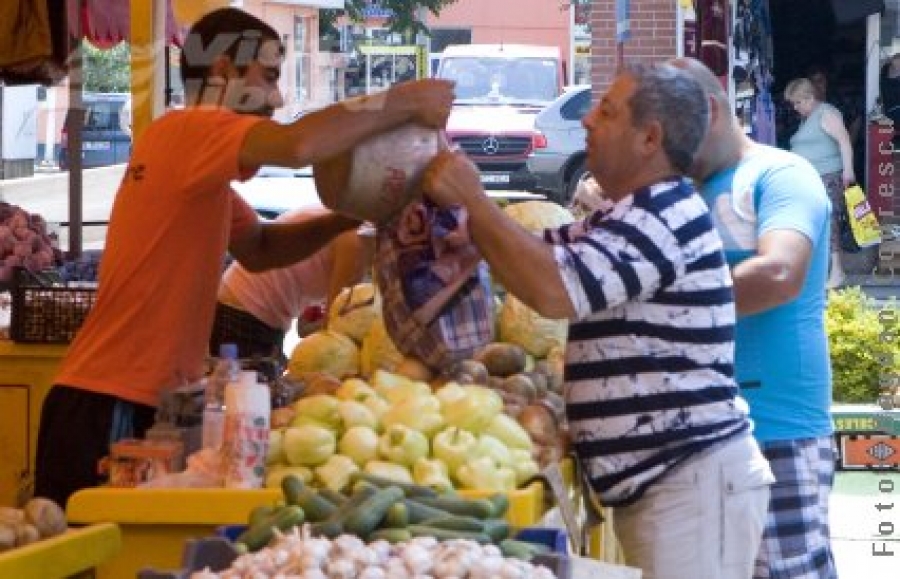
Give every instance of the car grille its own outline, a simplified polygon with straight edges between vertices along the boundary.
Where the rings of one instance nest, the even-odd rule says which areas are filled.
[[[531,136],[481,135],[451,135],[450,138],[453,144],[458,145],[468,156],[481,158],[502,157],[525,157],[531,152]]]

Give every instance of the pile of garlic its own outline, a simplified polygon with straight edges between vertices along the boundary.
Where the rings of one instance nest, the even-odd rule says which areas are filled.
[[[190,579],[251,579],[279,577],[297,579],[525,579],[554,579],[554,574],[544,566],[537,566],[522,560],[503,557],[496,545],[483,545],[467,540],[453,540],[440,542],[432,537],[417,537],[408,542],[393,545],[381,540],[366,544],[356,536],[344,534],[332,540],[310,536],[308,526],[301,530],[295,529],[276,538],[270,546],[257,552],[242,555],[235,560],[229,569],[217,573],[206,570],[193,573]]]

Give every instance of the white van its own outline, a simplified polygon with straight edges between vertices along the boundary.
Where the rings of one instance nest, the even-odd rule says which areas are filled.
[[[482,182],[488,189],[536,190],[536,179],[527,171],[526,160],[531,151],[534,117],[562,92],[564,74],[559,47],[510,44],[448,45],[441,55],[436,77],[455,81],[456,100],[447,125],[448,138],[468,154],[480,169]]]

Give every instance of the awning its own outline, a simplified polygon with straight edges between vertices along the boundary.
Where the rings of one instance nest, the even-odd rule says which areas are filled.
[[[75,0],[69,0],[67,4],[69,28],[72,35],[76,36],[76,22],[81,22],[81,35],[99,48],[108,48],[130,38],[131,30],[130,7],[131,2],[120,0],[85,0],[79,13],[79,2]],[[166,42],[180,45],[183,38],[184,30],[175,19],[171,4],[171,0],[167,0]]]

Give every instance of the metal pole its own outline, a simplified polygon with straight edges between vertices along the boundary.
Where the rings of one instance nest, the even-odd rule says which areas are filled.
[[[84,110],[82,94],[83,86],[83,53],[84,41],[82,37],[81,21],[77,19],[73,25],[74,49],[71,54],[69,77],[69,113],[66,118],[66,127],[68,138],[69,190],[69,238],[68,257],[75,260],[81,256],[83,243],[83,174],[82,151],[82,131],[84,124]]]

